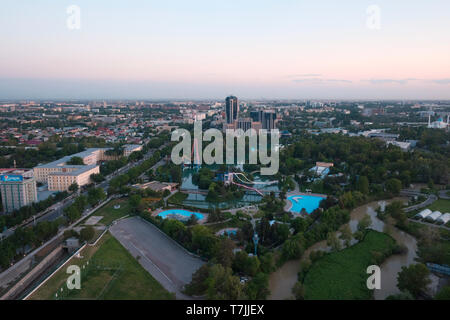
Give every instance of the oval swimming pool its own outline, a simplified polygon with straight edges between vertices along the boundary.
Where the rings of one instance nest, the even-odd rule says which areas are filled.
[[[315,209],[319,208],[320,203],[325,197],[313,195],[292,195],[294,196],[289,196],[287,199],[291,202],[292,206],[290,209],[291,212],[300,213],[302,210],[304,208],[308,214],[311,214]]]
[[[191,212],[186,210],[180,209],[172,209],[170,210],[163,211],[158,214],[158,215],[164,219],[169,218],[174,218],[180,220],[185,220],[190,219],[191,215],[195,215],[199,220],[203,219],[204,216],[202,214],[195,212]]]

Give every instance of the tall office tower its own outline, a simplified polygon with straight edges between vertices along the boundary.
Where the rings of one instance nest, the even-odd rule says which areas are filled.
[[[233,96],[230,96],[226,98],[226,123],[229,124],[233,124],[236,119],[237,121],[239,110],[239,106],[237,97]]]
[[[262,128],[267,130],[269,131],[275,129],[276,116],[276,112],[272,110],[265,110],[262,112],[261,119],[262,117],[261,123],[262,121]]]
[[[0,177],[0,188],[4,212],[10,213],[25,206],[37,201],[37,193],[36,182],[34,178],[32,170],[22,169],[2,169]]]
[[[253,122],[260,122],[262,121],[261,117],[262,113],[262,111],[251,111],[250,114],[250,118],[251,118]]]

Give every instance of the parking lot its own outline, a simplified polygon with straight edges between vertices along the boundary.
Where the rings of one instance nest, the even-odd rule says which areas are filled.
[[[175,292],[178,299],[190,299],[180,292],[183,286],[191,281],[193,273],[205,263],[202,260],[192,255],[170,238],[152,224],[137,217],[132,217],[119,221],[110,228],[112,235],[119,240],[122,245],[133,255],[146,270],[170,292]]]

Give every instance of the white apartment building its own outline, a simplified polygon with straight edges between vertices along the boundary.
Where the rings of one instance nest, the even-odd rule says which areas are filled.
[[[68,190],[71,184],[77,183],[79,187],[90,183],[91,181],[90,177],[92,174],[96,174],[100,173],[100,166],[93,164],[93,165],[83,166],[73,166],[64,168],[61,172],[52,173],[48,175],[48,190],[53,191],[63,191]]]
[[[64,157],[58,160],[45,164],[37,166],[33,169],[34,175],[37,182],[46,183],[48,184],[48,189],[52,191],[66,191],[70,185],[75,182],[80,186],[90,183],[90,175],[95,173],[96,174],[100,172],[97,163],[110,158],[104,154],[109,148],[91,148],[79,153]],[[68,165],[67,162],[74,157],[78,157],[82,159],[85,165]]]

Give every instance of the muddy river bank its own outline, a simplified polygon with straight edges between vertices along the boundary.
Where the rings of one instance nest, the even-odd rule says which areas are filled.
[[[410,235],[390,225],[386,226],[386,223],[377,218],[376,210],[381,207],[381,210],[388,204],[394,201],[408,202],[408,198],[401,198],[379,201],[375,201],[352,210],[349,225],[353,233],[356,231],[358,223],[367,213],[370,217],[372,221],[371,228],[377,231],[389,233],[398,243],[408,249],[405,253],[391,256],[380,266],[381,272],[381,289],[375,291],[374,298],[378,300],[384,300],[388,295],[396,294],[400,292],[397,287],[397,275],[403,266],[407,266],[414,263],[416,257],[417,245],[416,239]],[[269,281],[269,288],[271,292],[269,299],[276,300],[293,299],[292,289],[297,281],[297,275],[300,269],[300,264],[303,259],[307,259],[312,251],[318,250],[329,251],[326,241],[321,241],[306,250],[301,259],[289,261],[271,275]],[[437,281],[431,276],[432,283],[431,288]]]

